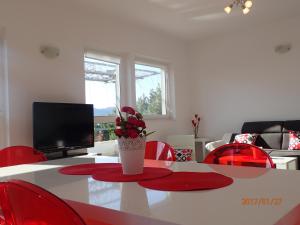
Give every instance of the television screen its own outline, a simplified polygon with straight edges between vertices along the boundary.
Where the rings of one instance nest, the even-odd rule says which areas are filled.
[[[49,151],[62,150],[75,149],[89,147],[94,147],[94,124],[93,105],[89,104],[56,103],[35,102],[33,104],[33,142],[36,149],[47,152]]]

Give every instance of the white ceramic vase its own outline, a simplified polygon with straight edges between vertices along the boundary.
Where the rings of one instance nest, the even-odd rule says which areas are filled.
[[[128,138],[120,137],[122,138],[118,138],[118,145],[121,161],[123,172],[123,174],[130,175],[139,174],[143,173],[144,163],[145,149],[146,137]]]

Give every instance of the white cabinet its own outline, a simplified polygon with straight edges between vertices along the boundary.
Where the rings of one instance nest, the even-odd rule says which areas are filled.
[[[205,159],[206,155],[206,150],[205,145],[211,141],[209,138],[206,138],[202,137],[200,138],[196,138],[195,141],[195,154],[196,160],[197,162],[201,162]]]
[[[276,169],[295,170],[297,170],[298,166],[298,162],[297,157],[271,157],[273,162],[276,164]]]

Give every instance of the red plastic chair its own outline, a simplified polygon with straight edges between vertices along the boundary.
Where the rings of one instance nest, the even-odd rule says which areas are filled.
[[[81,217],[68,204],[49,192],[33,184],[18,180],[12,180],[12,181],[0,183],[0,205],[2,209],[5,222],[5,225],[85,225],[85,223]]]
[[[219,147],[207,155],[203,163],[212,164],[232,165],[237,166],[249,166],[267,168],[276,168],[276,167],[269,155],[264,151],[256,146],[248,144],[232,143],[234,144],[227,144]]]
[[[38,151],[31,147],[25,146],[11,146],[13,147],[9,147],[2,149],[4,150],[0,150],[0,167],[11,166],[21,164],[35,163],[37,162],[46,161],[47,159],[44,155],[44,154]]]
[[[150,142],[146,142],[145,157],[145,159],[161,160],[170,161],[176,161],[175,152],[173,148],[168,144],[163,142],[157,141],[148,141]]]
[[[0,225],[5,225],[5,222],[2,210],[1,209],[0,207]]]

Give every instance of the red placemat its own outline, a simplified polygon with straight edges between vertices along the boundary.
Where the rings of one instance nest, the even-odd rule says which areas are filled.
[[[124,175],[121,167],[117,168],[109,168],[98,172],[92,175],[93,179],[101,181],[114,182],[131,182],[147,180],[160,178],[168,176],[172,174],[173,173],[171,170],[164,168],[144,167],[144,171],[142,174],[132,175]]]
[[[229,177],[217,173],[211,172],[204,173],[196,172],[174,172],[169,176],[168,176],[152,180],[143,181],[139,182],[140,185],[146,188],[157,190],[168,191],[189,191],[202,190],[215,189],[227,186],[233,183],[233,179]]]
[[[70,175],[91,175],[95,173],[102,171],[100,170],[105,170],[113,168],[121,168],[121,164],[117,163],[90,163],[88,164],[82,164],[70,166],[65,167],[60,169],[59,172],[63,174]]]

